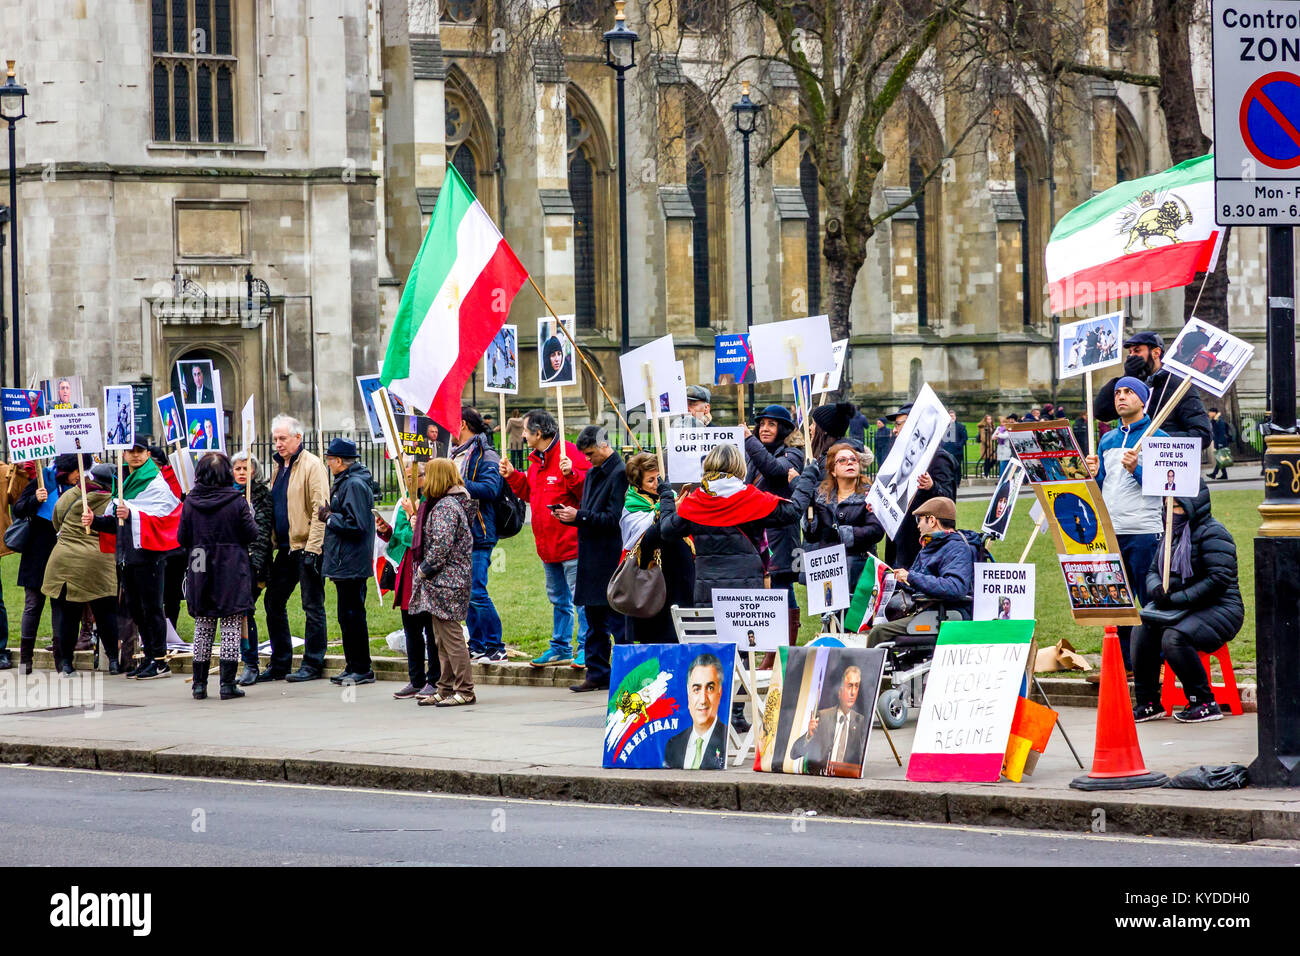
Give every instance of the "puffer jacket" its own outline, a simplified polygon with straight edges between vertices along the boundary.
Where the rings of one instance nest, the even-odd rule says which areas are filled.
[[[770,445],[765,445],[753,433],[744,441],[748,466],[746,482],[760,489],[784,498],[790,498],[792,488],[787,474],[791,468],[803,472],[805,460],[804,449],[784,444],[792,429],[781,423],[777,441]],[[771,553],[769,567],[770,574],[792,573],[793,551],[800,547],[801,540],[798,522],[771,528],[767,532],[767,542]]]
[[[875,545],[885,537],[885,530],[876,517],[867,507],[865,492],[856,492],[840,501],[837,491],[832,491],[829,499],[819,487],[812,502],[812,519],[805,517],[803,521],[804,540],[810,545],[823,546],[845,545],[849,569],[849,590],[853,591],[866,563],[867,556],[875,554]]]
[[[442,620],[463,621],[467,614],[471,590],[473,541],[471,523],[477,516],[478,504],[463,486],[456,486],[429,507],[418,548],[419,554],[411,560],[416,568],[412,579],[409,612],[413,614],[428,613]]]
[[[1190,611],[1174,627],[1194,641],[1211,637],[1226,642],[1236,637],[1244,622],[1244,606],[1239,584],[1236,542],[1225,526],[1212,517],[1209,491],[1203,480],[1196,498],[1176,499],[1187,514],[1190,528],[1192,579],[1185,582],[1179,575],[1171,573],[1169,592],[1164,598],[1153,602],[1158,608],[1183,609]],[[1151,594],[1162,585],[1163,546],[1157,552],[1146,578],[1147,593]]]
[[[183,505],[177,535],[178,544],[188,554],[185,587],[188,609],[192,617],[229,617],[250,613],[253,601],[253,584],[248,549],[257,537],[258,527],[251,510],[243,495],[232,486],[222,487],[198,484],[188,494]]]
[[[274,529],[273,504],[269,487],[264,482],[254,481],[251,493],[251,498],[258,534],[248,548],[249,557],[255,586],[268,581],[272,557],[272,542]],[[242,493],[242,486],[235,486]]]
[[[973,596],[974,554],[971,547],[960,532],[954,530],[931,538],[923,547],[908,571],[908,585],[918,596],[941,600],[948,608],[960,611],[966,619],[970,617]]]

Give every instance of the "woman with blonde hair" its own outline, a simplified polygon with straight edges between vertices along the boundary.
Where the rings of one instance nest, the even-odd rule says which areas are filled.
[[[811,518],[804,518],[804,538],[809,545],[817,547],[844,544],[849,566],[849,587],[851,592],[863,570],[868,555],[874,554],[876,544],[884,538],[885,530],[866,502],[866,495],[871,483],[862,466],[862,456],[849,442],[838,442],[829,448],[826,455],[828,477],[817,488],[813,501]]]
[[[478,502],[471,498],[452,459],[438,458],[427,463],[421,489],[422,499],[414,522],[411,547],[414,572],[409,603],[410,614],[430,614],[438,650],[440,672],[434,696],[417,700],[420,706],[461,706],[475,703],[470,658],[462,627],[468,612],[472,581],[472,557],[473,541],[471,523],[477,516]]]

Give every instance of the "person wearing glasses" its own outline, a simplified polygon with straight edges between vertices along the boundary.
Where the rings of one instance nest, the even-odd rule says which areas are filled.
[[[804,540],[809,549],[844,544],[849,568],[849,592],[853,591],[866,563],[868,555],[874,555],[877,543],[885,537],[885,530],[866,502],[870,480],[864,473],[860,453],[848,442],[838,442],[827,451],[828,475],[817,488],[812,505],[812,518],[804,517]]]

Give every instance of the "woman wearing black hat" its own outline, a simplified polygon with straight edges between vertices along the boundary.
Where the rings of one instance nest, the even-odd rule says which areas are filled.
[[[20,665],[26,675],[31,673],[37,634],[47,598],[41,589],[47,564],[56,542],[56,534],[53,522],[55,508],[61,493],[67,489],[66,479],[70,469],[75,475],[76,455],[64,455],[55,459],[54,465],[44,468],[41,481],[32,480],[26,485],[12,509],[14,520],[28,520],[27,539],[20,555],[17,582],[25,590],[25,600],[20,629]],[[58,637],[60,630],[59,615],[53,614],[52,626],[54,637],[53,648],[57,670],[62,669]],[[117,673],[118,661],[109,661],[110,673]],[[36,463],[29,466],[34,480]]]
[[[790,498],[792,477],[802,472],[805,461],[804,450],[786,443],[796,431],[794,422],[787,408],[774,404],[764,408],[757,418],[756,429],[753,433],[746,425],[745,451],[748,462],[746,482],[759,490],[784,498]],[[800,617],[793,586],[798,574],[793,569],[793,553],[801,544],[798,522],[769,528],[765,532],[766,548],[761,548],[772,589],[785,589],[789,594],[789,634],[791,646],[796,644]]]

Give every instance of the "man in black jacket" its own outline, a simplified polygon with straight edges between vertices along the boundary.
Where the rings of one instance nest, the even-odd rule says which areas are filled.
[[[610,683],[610,643],[625,643],[625,618],[609,609],[606,594],[609,582],[618,566],[622,548],[620,522],[628,487],[625,465],[620,455],[610,446],[605,430],[598,425],[587,425],[578,436],[575,446],[593,463],[585,478],[581,507],[555,506],[554,513],[557,521],[577,526],[578,547],[575,603],[584,609],[587,625],[585,640],[586,679],[569,687],[574,693],[607,689]]]
[[[918,490],[908,506],[897,533],[886,545],[886,564],[896,568],[909,568],[920,552],[920,535],[914,513],[915,509],[934,498],[941,497],[955,500],[960,477],[959,467],[955,459],[941,447],[935,452],[927,471],[918,476]],[[895,440],[906,422],[913,406],[909,402],[892,415]]]
[[[1146,413],[1154,419],[1163,405],[1169,401],[1179,386],[1179,380],[1162,367],[1164,344],[1160,334],[1148,331],[1133,334],[1123,343],[1129,354],[1125,362],[1123,375],[1137,378],[1148,385],[1151,397],[1146,406]],[[1199,437],[1204,448],[1212,437],[1211,423],[1202,402],[1195,389],[1189,389],[1162,425],[1162,430],[1170,437]],[[1114,404],[1114,390],[1121,376],[1117,376],[1101,387],[1094,400],[1094,417],[1101,422],[1112,422],[1119,417]]]
[[[343,438],[334,438],[326,451],[325,463],[334,479],[329,504],[319,507],[318,516],[325,525],[323,556],[323,575],[334,582],[337,592],[337,612],[345,656],[344,672],[329,679],[334,683],[368,684],[375,681],[370,655],[368,626],[365,605],[367,581],[373,573],[374,522],[371,513],[375,501],[370,472],[359,462],[356,443]]]

